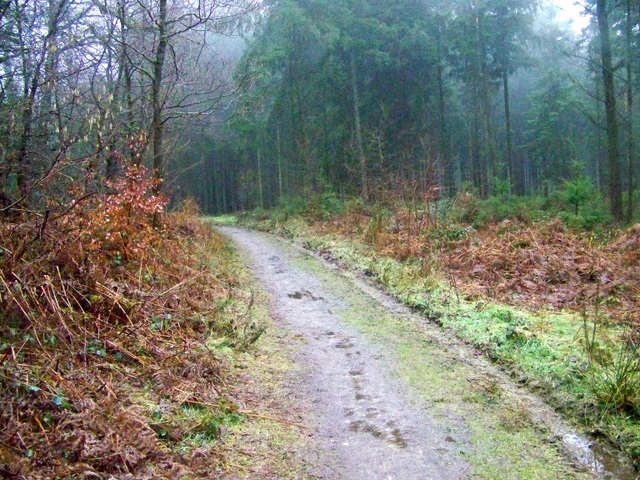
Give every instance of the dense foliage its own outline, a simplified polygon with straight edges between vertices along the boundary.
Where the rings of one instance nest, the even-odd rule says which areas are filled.
[[[232,128],[216,139],[215,155],[207,156],[202,146],[194,146],[189,155],[204,155],[203,165],[181,184],[196,196],[206,210],[217,211],[275,205],[283,199],[326,191],[379,198],[388,184],[397,181],[418,181],[423,191],[436,187],[439,195],[449,196],[470,187],[482,197],[504,194],[550,195],[569,181],[590,180],[610,203],[615,220],[633,217],[633,191],[636,166],[634,149],[636,105],[633,101],[638,84],[638,9],[634,2],[609,2],[599,15],[595,5],[586,5],[588,22],[578,37],[571,27],[554,19],[549,7],[519,0],[461,2],[334,0],[328,3],[311,0],[282,0],[268,5],[254,31],[236,74],[243,82],[243,96],[239,99]],[[608,33],[610,50],[603,53],[601,38]],[[597,28],[607,19],[606,29]]]

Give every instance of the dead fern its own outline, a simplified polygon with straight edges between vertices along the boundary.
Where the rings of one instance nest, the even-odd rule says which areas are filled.
[[[212,336],[231,336],[237,328],[221,304],[232,298],[245,301],[230,273],[214,267],[224,242],[196,218],[193,202],[175,213],[165,214],[166,199],[152,194],[156,185],[141,167],[127,169],[122,179],[110,185],[111,191],[69,208],[71,201],[53,206],[45,221],[35,213],[8,217],[0,224],[0,383],[0,476],[19,479],[78,478],[209,478],[224,461],[219,445],[213,442],[191,448],[176,448],[189,435],[194,421],[180,415],[181,407],[204,404],[214,414],[228,410],[225,365],[206,346]],[[84,192],[72,192],[71,198],[82,196]]]

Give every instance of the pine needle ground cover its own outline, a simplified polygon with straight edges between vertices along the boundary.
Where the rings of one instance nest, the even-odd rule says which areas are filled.
[[[253,413],[241,411],[243,388],[233,363],[263,332],[256,322],[253,296],[239,283],[237,262],[221,237],[197,218],[197,208],[188,203],[176,213],[165,213],[166,199],[153,194],[155,184],[142,168],[131,167],[122,179],[111,184],[111,194],[89,196],[80,203],[54,205],[45,217],[24,213],[1,219],[0,232],[0,477],[21,479],[82,478],[216,478],[235,468],[232,459],[241,456],[227,439],[229,432],[245,429]]]
[[[480,227],[465,219],[466,208],[456,210],[456,202],[464,203],[469,200],[462,197],[445,207],[436,202],[403,201],[369,206],[355,200],[329,212],[316,207],[292,213],[283,209],[268,213],[256,212],[239,218],[251,225],[285,236],[377,282],[402,301],[484,351],[490,357],[510,370],[517,381],[546,396],[554,405],[598,436],[602,436],[638,460],[640,453],[640,356],[638,349],[640,317],[640,230],[638,226],[605,234],[571,229],[557,217],[545,215],[536,220],[513,218],[485,223]]]

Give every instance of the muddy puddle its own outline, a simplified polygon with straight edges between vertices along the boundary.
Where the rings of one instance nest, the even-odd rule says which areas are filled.
[[[505,375],[458,341],[431,326],[417,325],[421,320],[370,286],[326,267],[297,250],[265,235],[233,228],[221,228],[242,250],[256,276],[273,295],[273,310],[278,320],[301,338],[299,358],[294,359],[309,372],[297,387],[308,397],[318,420],[315,435],[334,463],[324,479],[497,479],[618,478],[625,480],[637,477],[625,464],[591,449],[592,442],[574,432],[539,399],[523,392]]]

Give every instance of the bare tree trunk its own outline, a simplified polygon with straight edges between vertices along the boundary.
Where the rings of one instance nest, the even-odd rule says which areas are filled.
[[[158,29],[158,44],[156,49],[153,67],[152,88],[151,96],[152,104],[152,123],[151,127],[152,133],[153,172],[156,179],[162,179],[164,174],[164,159],[163,142],[164,138],[163,103],[162,92],[163,70],[165,61],[167,45],[167,0],[159,0],[158,15],[157,21]],[[157,190],[161,189],[158,185]]]
[[[357,86],[357,80],[355,58],[354,50],[352,49],[350,53],[351,78],[353,99],[356,151],[358,157],[360,170],[361,192],[362,199],[366,201],[369,199],[369,192],[367,176],[367,166],[366,157],[364,151],[361,127],[361,122],[359,104],[359,98]]]
[[[32,139],[34,123],[34,112],[36,97],[40,87],[42,70],[46,58],[47,44],[46,38],[40,52],[30,52],[25,39],[26,32],[19,12],[17,12],[17,27],[21,50],[21,63],[23,82],[23,102],[21,120],[21,131],[17,143],[17,150],[15,159],[16,177],[18,192],[24,199],[29,193],[29,177],[33,174],[31,162],[28,152],[29,145]],[[15,1],[16,11],[20,10],[19,2]],[[34,54],[34,59],[28,56]],[[27,29],[31,27],[27,25]]]
[[[484,127],[486,136],[487,152],[484,156],[486,157],[484,161],[485,167],[485,178],[487,195],[494,194],[494,181],[496,174],[496,147],[494,139],[492,119],[491,118],[491,104],[488,73],[486,71],[486,66],[483,66],[482,81],[482,91]]]
[[[509,192],[510,195],[515,192],[516,188],[515,177],[515,168],[513,155],[512,136],[511,126],[510,105],[509,96],[508,75],[505,68],[502,73],[505,114],[505,120],[507,155],[507,166],[508,170]]]
[[[607,0],[597,0],[597,19],[600,36],[601,58],[602,63],[601,67],[604,87],[605,101],[606,128],[608,151],[609,172],[610,176],[609,194],[611,205],[611,212],[615,220],[619,222],[623,220],[623,214],[621,192],[621,176],[619,160],[620,154],[618,132],[618,123],[616,105],[614,77],[609,27],[609,16]]]
[[[632,40],[632,0],[626,0],[626,84],[627,148],[628,179],[627,222],[632,222],[634,214],[634,184],[635,180],[634,176],[635,164],[635,147],[633,121],[633,66],[634,50]]]
[[[281,141],[280,134],[280,128],[278,124],[276,127],[277,153],[278,178],[279,196],[279,201],[281,205],[283,201],[283,186],[282,163]]]
[[[438,61],[437,72],[438,96],[439,117],[440,139],[440,154],[442,155],[444,163],[444,184],[447,195],[453,196],[455,188],[455,169],[451,157],[449,145],[449,137],[446,119],[445,104],[444,75],[443,60],[441,51],[442,47],[442,39],[440,26],[439,24],[437,35],[437,48],[438,52],[437,57]],[[442,21],[438,17],[438,22]]]
[[[258,143],[256,152],[257,158],[258,179],[259,195],[259,207],[263,209],[265,204],[264,201],[263,178],[262,175],[262,166],[261,151],[260,146]]]
[[[490,104],[488,74],[484,57],[484,44],[482,40],[482,27],[480,23],[479,8],[476,8],[475,26],[476,40],[476,81],[479,87],[480,101],[479,106],[481,117],[479,127],[481,124],[485,135],[484,140],[485,144],[479,153],[480,163],[480,197],[487,198],[491,192],[491,188],[495,159],[492,128],[490,112],[491,112]]]
[[[299,55],[294,59],[290,59],[288,67],[290,76],[294,79],[290,104],[293,138],[294,150],[297,154],[303,166],[302,184],[302,188],[304,195],[308,195],[312,194],[315,188],[315,180],[316,174],[315,167],[315,163],[311,149],[311,143],[307,129],[306,115],[303,109],[303,104],[301,88],[302,79]]]
[[[119,5],[119,16],[118,20],[120,24],[120,34],[121,54],[120,65],[121,73],[124,84],[124,100],[126,115],[126,130],[127,136],[131,139],[135,129],[133,109],[134,111],[134,105],[132,89],[132,68],[131,61],[129,57],[129,43],[127,21],[127,15],[126,0],[120,0]],[[135,149],[131,148],[129,151],[130,161],[133,166],[141,160],[135,155]]]
[[[44,63],[44,84],[41,89],[41,117],[43,120],[42,124],[44,128],[44,136],[47,146],[51,151],[57,148],[60,142],[57,142],[55,132],[58,126],[55,120],[55,114],[54,97],[57,86],[58,56],[57,33],[57,28],[58,18],[62,9],[64,8],[64,0],[59,3],[54,0],[48,0],[49,15],[48,24],[48,41],[46,47],[46,57]]]
[[[40,68],[38,67],[34,73],[30,83],[25,85],[24,94],[24,105],[22,109],[22,128],[20,136],[18,140],[18,146],[16,159],[17,173],[17,182],[19,193],[23,196],[28,195],[28,178],[31,174],[30,161],[28,153],[28,147],[32,137],[33,121],[33,112],[40,76]]]

